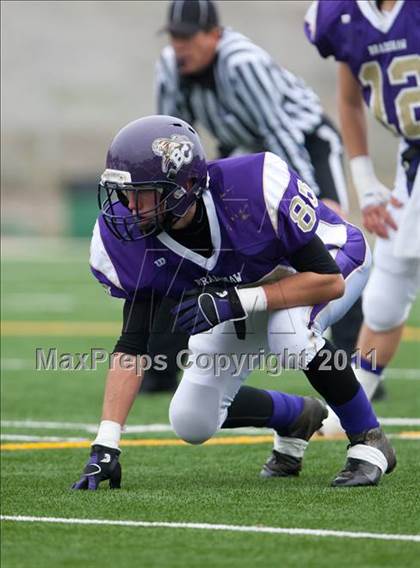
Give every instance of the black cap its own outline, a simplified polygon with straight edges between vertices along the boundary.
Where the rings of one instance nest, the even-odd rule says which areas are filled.
[[[219,25],[218,14],[215,4],[210,0],[173,0],[170,4],[168,16],[168,23],[163,31],[178,35],[191,36],[200,31],[207,31]]]

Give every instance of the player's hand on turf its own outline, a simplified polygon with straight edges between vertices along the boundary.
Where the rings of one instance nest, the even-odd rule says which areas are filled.
[[[380,204],[367,206],[362,211],[364,227],[370,232],[375,234],[380,237],[385,238],[389,238],[389,229],[397,230],[398,228],[386,203],[382,203]],[[402,205],[398,200],[393,197],[391,197],[389,201],[392,206],[399,209]]]
[[[190,335],[201,333],[209,330],[219,324],[226,321],[238,321],[246,318],[247,314],[240,301],[239,297],[235,288],[208,288],[203,291],[190,293],[184,297],[183,301],[171,311],[176,317],[176,326]]]
[[[98,489],[99,483],[108,479],[110,489],[119,489],[121,486],[121,466],[119,460],[120,451],[115,449],[108,448],[100,445],[93,445],[89,459],[79,480],[72,485],[72,489],[79,490],[94,490]]]

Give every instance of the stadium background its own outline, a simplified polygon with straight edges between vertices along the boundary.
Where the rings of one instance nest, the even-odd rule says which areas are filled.
[[[130,2],[30,2],[2,2],[2,116],[2,143],[3,231],[7,234],[26,234],[48,236],[67,235],[88,236],[96,211],[96,181],[103,168],[106,150],[114,134],[126,123],[136,118],[155,112],[154,93],[154,63],[167,37],[157,33],[165,23],[167,3],[158,1]],[[327,112],[336,118],[334,61],[322,61],[303,34],[303,20],[309,1],[249,2],[223,1],[218,3],[223,24],[232,26],[269,51],[275,60],[303,78],[319,95]],[[370,145],[380,177],[392,185],[395,147],[389,135],[384,136],[381,127],[373,124],[370,137]],[[205,137],[209,156],[213,155],[212,141]],[[353,199],[353,213],[357,210]]]

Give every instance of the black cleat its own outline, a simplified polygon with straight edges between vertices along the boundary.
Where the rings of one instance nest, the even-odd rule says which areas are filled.
[[[377,466],[369,462],[360,459],[348,458],[346,461],[343,471],[339,472],[331,484],[332,487],[346,487],[369,486],[377,486],[382,476],[382,470]]]
[[[272,477],[283,477],[298,476],[302,468],[302,458],[298,458],[281,453],[274,449],[264,465],[260,473],[260,476],[265,478]]]
[[[382,453],[384,462],[384,473],[391,473],[396,466],[396,457],[395,452],[386,436],[380,427],[355,435],[349,435],[350,444],[348,447],[348,456],[343,470],[339,472],[331,484],[334,487],[377,486],[383,474],[383,470],[378,465],[360,457],[354,457],[355,452],[363,456],[363,450],[360,452],[362,446],[369,446],[378,450]]]
[[[303,450],[306,444],[314,433],[321,427],[323,420],[328,416],[328,410],[323,402],[313,397],[304,397],[304,405],[301,413],[292,425],[286,429],[277,432],[281,437],[288,438],[294,438],[297,443],[301,442]],[[278,451],[273,449],[271,454],[261,470],[260,475],[265,478],[272,477],[281,477],[298,476],[302,468],[303,458],[298,458]]]

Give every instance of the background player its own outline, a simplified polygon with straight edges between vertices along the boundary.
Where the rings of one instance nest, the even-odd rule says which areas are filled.
[[[364,322],[358,343],[362,355],[361,368],[355,372],[370,398],[373,394],[384,370],[397,350],[408,314],[420,285],[420,178],[418,171],[420,154],[420,2],[390,0],[378,1],[342,1],[332,2],[320,0],[311,5],[306,18],[306,33],[323,57],[331,55],[339,62],[338,77],[339,111],[345,145],[349,156],[353,180],[359,197],[365,228],[378,236],[374,253],[374,268],[363,297]],[[393,194],[377,179],[368,151],[366,119],[364,115],[363,100],[382,124],[394,135],[401,136],[395,187]]]
[[[342,146],[339,134],[323,110],[316,94],[299,78],[286,69],[275,64],[267,52],[233,29],[220,26],[215,3],[205,0],[176,0],[170,4],[166,29],[170,38],[170,45],[163,50],[157,66],[156,82],[158,113],[176,116],[196,125],[202,125],[211,133],[217,142],[220,157],[241,153],[271,151],[284,159],[328,206],[343,216],[348,209],[348,201],[342,165]],[[332,329],[332,339],[337,346],[352,354],[362,320],[361,305],[358,300],[342,321],[336,323]],[[173,382],[166,371],[158,381],[150,382],[151,374],[147,376],[145,383],[146,389],[160,389],[159,385],[171,388]],[[153,349],[158,352],[169,344],[167,334],[156,336],[157,344]],[[173,342],[174,353],[182,337]]]
[[[228,415],[229,407],[254,365],[249,358],[236,374],[232,365],[232,354],[253,355],[267,345],[283,365],[303,369],[311,384],[337,412],[350,441],[345,467],[332,482],[334,486],[374,485],[395,467],[395,456],[350,365],[325,367],[325,345],[335,363],[335,347],[322,338],[323,330],[340,317],[359,296],[368,276],[370,254],[362,233],[318,201],[314,193],[277,155],[264,153],[207,163],[198,136],[191,126],[175,117],[153,116],[132,122],[118,133],[109,149],[106,169],[101,178],[100,190],[102,211],[94,230],[91,251],[91,266],[96,277],[115,296],[125,299],[123,333],[115,349],[117,361],[122,354],[141,355],[147,354],[154,299],[169,295],[177,301],[176,325],[189,334],[189,365],[170,405],[170,421],[177,434],[190,443],[204,443],[222,426],[269,426],[278,433],[274,452],[263,468],[263,476],[297,475],[308,440],[327,413],[317,400],[252,388],[252,404],[240,404]],[[96,489],[100,480],[110,479],[113,487],[120,485],[119,442],[122,429],[141,381],[134,368],[129,372],[118,365],[108,374],[102,420],[86,469],[74,489]],[[203,367],[198,360],[204,355],[211,359],[227,355],[229,364],[216,373],[214,365]]]

